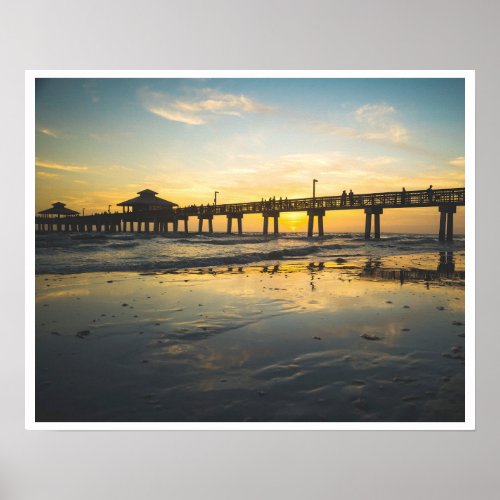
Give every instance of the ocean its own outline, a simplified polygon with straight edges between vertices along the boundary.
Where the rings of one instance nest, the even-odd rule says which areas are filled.
[[[255,264],[274,265],[284,261],[303,261],[326,262],[341,259],[346,261],[367,258],[382,258],[396,255],[422,253],[438,253],[442,251],[464,252],[465,238],[458,235],[453,243],[440,243],[435,235],[415,234],[389,234],[376,241],[365,241],[362,234],[352,233],[328,234],[319,238],[309,238],[303,233],[284,233],[277,237],[264,236],[259,233],[248,233],[240,236],[223,234],[204,235],[192,234],[188,235],[174,234],[149,235],[134,233],[106,234],[102,233],[56,234],[36,234],[36,274],[71,274],[103,272],[155,272]]]

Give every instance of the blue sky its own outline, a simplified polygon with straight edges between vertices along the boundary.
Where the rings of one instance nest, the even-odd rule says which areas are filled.
[[[43,209],[59,199],[75,209],[103,210],[147,187],[154,189],[163,197],[181,204],[206,203],[212,201],[214,189],[220,191],[220,202],[245,201],[272,196],[308,196],[313,177],[319,179],[318,195],[338,194],[344,189],[362,192],[425,188],[432,183],[436,188],[464,186],[464,79],[224,79],[38,79],[36,89],[36,209]]]

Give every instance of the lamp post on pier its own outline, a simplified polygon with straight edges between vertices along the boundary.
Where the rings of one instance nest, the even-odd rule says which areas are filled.
[[[315,193],[316,191],[315,186],[318,181],[317,179],[313,179],[313,209],[315,206]]]
[[[216,190],[214,193],[214,206],[218,205],[217,204],[217,194],[219,194],[218,190],[217,192]]]

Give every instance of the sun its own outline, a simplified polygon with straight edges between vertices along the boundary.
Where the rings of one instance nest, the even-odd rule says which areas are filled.
[[[289,212],[281,214],[280,218],[280,222],[284,227],[285,230],[291,231],[304,230],[307,222],[307,215],[302,212]]]

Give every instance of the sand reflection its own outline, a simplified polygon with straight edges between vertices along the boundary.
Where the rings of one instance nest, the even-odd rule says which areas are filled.
[[[126,420],[348,420],[463,420],[464,316],[462,256],[446,253],[398,258],[324,262],[301,262],[243,267],[201,269],[187,272],[153,273],[145,275],[113,273],[106,280],[100,275],[61,279],[57,276],[38,278],[37,327],[37,418],[44,420],[113,420],[117,415]]]

